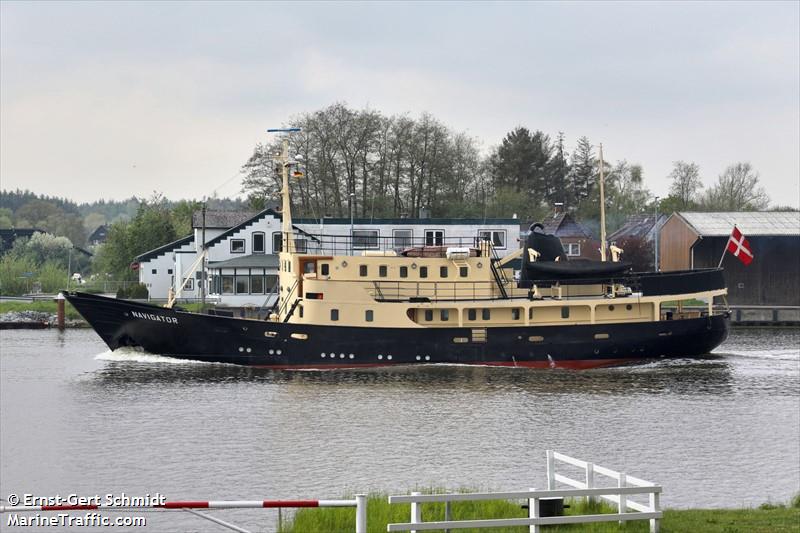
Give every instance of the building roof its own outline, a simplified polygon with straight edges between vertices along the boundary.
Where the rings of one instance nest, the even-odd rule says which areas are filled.
[[[271,254],[253,254],[245,256],[237,257],[225,261],[209,262],[207,266],[211,269],[234,268],[277,268],[279,264],[279,259],[277,255]]]
[[[783,212],[764,212],[681,212],[677,213],[699,236],[729,236],[735,224],[745,236],[800,236],[800,212],[795,211]]]
[[[561,237],[580,237],[593,238],[591,232],[582,224],[574,220],[570,214],[562,212],[550,215],[541,221],[545,233]]]
[[[607,240],[612,241],[624,238],[646,238],[653,230],[655,218],[654,214],[637,214],[629,216],[623,226],[608,236]],[[669,216],[664,213],[659,213],[659,227],[663,226]]]
[[[194,236],[192,234],[162,246],[139,255],[134,258],[138,262],[143,262],[148,261],[182,246],[193,242]]]
[[[205,217],[205,227],[208,229],[227,229],[236,226],[260,213],[256,211],[239,211],[217,210],[207,210]],[[195,211],[192,216],[192,224],[193,228],[202,228],[203,224],[202,215],[202,211]]]

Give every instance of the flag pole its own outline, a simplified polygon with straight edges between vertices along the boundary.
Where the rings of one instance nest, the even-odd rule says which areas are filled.
[[[722,255],[718,264],[717,268],[721,268],[721,266],[727,252],[728,245],[730,242],[731,237],[729,234],[729,238],[725,245],[723,249]],[[734,230],[737,228],[736,224],[734,224]],[[733,234],[733,230],[732,233],[730,234]]]

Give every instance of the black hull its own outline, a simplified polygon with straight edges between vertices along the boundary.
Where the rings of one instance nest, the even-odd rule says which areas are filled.
[[[73,292],[66,297],[112,350],[125,346],[139,346],[149,352],[183,359],[277,368],[357,368],[402,364],[424,364],[441,363],[533,367],[588,368],[662,357],[687,357],[707,354],[726,339],[729,331],[728,314],[682,320],[594,325],[499,327],[487,328],[486,343],[453,343],[454,337],[470,337],[470,328],[394,328],[329,326],[276,323],[182,312],[139,303]],[[530,336],[542,337],[542,342],[530,342]],[[596,340],[595,334],[606,334],[608,338]]]

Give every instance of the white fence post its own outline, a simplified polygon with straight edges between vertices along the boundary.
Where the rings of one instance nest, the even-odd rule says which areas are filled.
[[[546,450],[547,462],[547,486],[548,490],[555,490],[555,462],[553,450]]]
[[[411,517],[410,524],[417,524],[421,523],[421,508],[419,502],[411,502]],[[421,492],[412,492],[411,495],[416,496],[421,495]],[[411,533],[416,533],[416,530],[411,530]]]
[[[355,496],[356,502],[356,520],[355,533],[367,533],[367,496],[364,494],[358,494]]]
[[[529,518],[539,518],[540,516],[539,498],[534,495],[533,497],[529,499],[528,506],[529,504]],[[540,526],[537,524],[531,524],[529,527],[529,533],[540,533]],[[533,492],[537,490],[536,488],[530,488],[530,491]]]
[[[586,488],[589,489],[595,488],[594,479],[594,463],[587,462],[585,470],[585,478]],[[592,496],[587,496],[587,503],[593,503],[596,499]]]
[[[651,492],[649,498],[649,504],[651,512],[660,512],[660,494],[656,492]],[[659,533],[660,529],[660,521],[658,518],[650,519],[650,533]]]
[[[619,494],[618,511],[619,514],[623,514],[627,512],[627,496],[621,493]],[[626,486],[627,482],[627,475],[623,472],[619,472],[618,487],[622,488]],[[625,520],[619,520],[619,525],[624,525]]]

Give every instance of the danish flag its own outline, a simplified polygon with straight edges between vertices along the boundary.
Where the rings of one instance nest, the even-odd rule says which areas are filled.
[[[748,241],[738,228],[734,226],[731,236],[729,238],[726,249],[735,256],[747,266],[751,263],[754,257]]]

